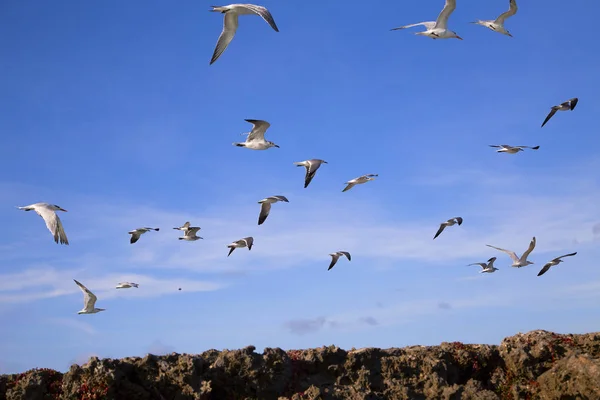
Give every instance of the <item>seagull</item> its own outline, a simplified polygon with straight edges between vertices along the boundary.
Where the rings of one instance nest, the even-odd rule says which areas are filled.
[[[541,276],[542,275],[550,269],[550,267],[557,265],[562,262],[561,258],[571,256],[577,255],[577,251],[573,253],[568,254],[555,258],[544,265],[544,266],[537,275],[537,276]]]
[[[307,187],[315,176],[316,172],[323,163],[327,163],[329,162],[319,159],[312,159],[293,163],[297,166],[303,166],[306,168],[306,172],[304,188],[308,188]]]
[[[261,204],[261,208],[258,221],[258,225],[263,224],[269,214],[271,208],[271,204],[280,201],[285,202],[289,202],[285,196],[279,195],[274,195],[276,196],[271,196],[261,200],[257,203]]]
[[[551,107],[551,110],[544,121],[541,126],[542,127],[552,118],[557,111],[564,111],[573,110],[576,106],[578,102],[578,98],[573,98],[560,104],[561,105]]]
[[[487,263],[476,263],[468,264],[468,266],[475,265],[480,265],[483,269],[479,272],[481,273],[492,273],[500,269],[495,268],[493,265],[494,261],[498,258],[497,257],[493,257],[489,259]]]
[[[190,227],[190,223],[191,222],[187,221],[180,227],[176,227],[172,229],[184,231],[187,231]]]
[[[455,32],[447,29],[447,24],[449,16],[456,9],[456,0],[446,0],[444,8],[438,16],[437,21],[423,22],[403,26],[391,29],[392,30],[399,30],[421,25],[425,26],[426,31],[418,32],[414,33],[417,35],[421,35],[436,39],[445,39],[454,38],[464,40]]]
[[[139,239],[141,235],[147,232],[152,230],[157,231],[159,231],[159,228],[153,228],[146,227],[142,228],[138,228],[134,230],[127,232],[132,235],[130,241],[131,244],[136,243]]]
[[[526,259],[535,247],[536,243],[536,239],[534,236],[531,241],[528,249],[524,252],[520,258],[518,258],[515,252],[490,245],[485,246],[491,247],[504,252],[508,254],[513,261],[512,267],[520,268],[534,263]]]
[[[461,225],[463,221],[463,217],[454,217],[440,224],[440,227],[433,239],[437,238],[442,232],[446,227],[455,225],[456,224]]]
[[[512,37],[511,33],[504,28],[504,23],[506,19],[516,14],[518,9],[516,2],[516,0],[509,0],[509,10],[503,13],[494,20],[478,20],[470,23],[481,25],[488,28],[492,30],[503,34]]]
[[[56,205],[45,203],[36,203],[30,205],[21,207],[17,206],[18,209],[26,211],[34,210],[37,214],[43,218],[49,231],[53,234],[55,243],[69,245],[68,240],[61,221],[55,211],[61,211],[66,212],[68,211]]]
[[[255,14],[261,16],[276,32],[280,32],[271,14],[267,8],[261,6],[250,4],[232,4],[225,6],[210,6],[214,8],[208,11],[215,12],[219,12],[225,14],[223,28],[216,45],[210,64],[212,64],[218,59],[228,46],[235,34],[238,27],[238,15],[250,15]]]
[[[332,258],[332,260],[329,266],[328,270],[332,269],[337,262],[340,256],[345,255],[350,262],[351,260],[351,254],[345,251],[337,251],[337,252],[329,254]]]
[[[139,285],[137,283],[125,282],[120,282],[116,287],[116,289],[131,288],[133,287],[138,288]]]
[[[202,228],[198,227],[189,227],[185,232],[184,230],[184,236],[177,239],[181,240],[190,241],[195,241],[203,238],[196,235],[196,233]]]
[[[512,146],[504,144],[502,145],[488,145],[491,147],[500,148],[495,152],[502,153],[516,154],[520,151],[525,151],[522,149],[528,148],[534,150],[536,150],[540,148],[540,146],[532,146],[534,147],[528,146]]]
[[[97,313],[101,311],[105,311],[105,309],[100,308],[96,308],[95,305],[97,298],[94,294],[81,283],[74,279],[75,282],[80,288],[84,294],[84,308],[77,313],[80,314],[92,314]]]
[[[230,250],[228,254],[229,257],[233,251],[237,248],[241,248],[248,247],[249,252],[250,251],[253,245],[253,241],[254,241],[253,237],[246,237],[244,238],[236,241],[226,246],[231,249]]]
[[[358,184],[362,184],[375,179],[376,178],[373,178],[378,176],[378,174],[368,174],[353,179],[347,182],[344,182],[348,185],[341,191],[344,192],[349,190],[353,187]]]
[[[254,150],[265,150],[274,147],[281,147],[270,141],[265,140],[264,137],[266,130],[270,127],[270,123],[262,120],[246,119],[245,120],[253,125],[252,131],[248,133],[248,136],[245,142],[234,142],[233,145],[240,147],[248,148]]]

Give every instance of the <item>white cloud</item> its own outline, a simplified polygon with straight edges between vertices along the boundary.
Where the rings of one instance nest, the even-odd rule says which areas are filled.
[[[97,332],[91,325],[85,322],[76,319],[70,318],[50,318],[45,321],[50,323],[64,326],[68,328],[71,328],[79,330],[89,335],[95,335]]]

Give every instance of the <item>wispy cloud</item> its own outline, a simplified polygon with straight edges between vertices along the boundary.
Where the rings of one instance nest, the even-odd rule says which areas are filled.
[[[78,330],[90,335],[95,335],[97,332],[91,325],[85,322],[78,320],[70,318],[47,318],[47,322]]]
[[[148,348],[147,352],[154,355],[162,355],[169,354],[173,352],[175,352],[175,347],[170,345],[166,344],[159,340],[156,340],[149,345]]]
[[[302,336],[310,333],[314,333],[318,331],[324,327],[327,321],[325,317],[320,316],[315,318],[309,319],[296,319],[290,320],[284,323],[284,327],[291,333],[293,334]]]

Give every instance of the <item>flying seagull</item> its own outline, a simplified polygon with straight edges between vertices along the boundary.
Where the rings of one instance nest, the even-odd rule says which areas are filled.
[[[297,166],[303,166],[306,168],[306,172],[304,188],[308,188],[307,187],[315,176],[317,170],[318,170],[322,163],[326,163],[328,162],[320,159],[312,159],[299,162],[293,162]]]
[[[238,27],[238,15],[250,15],[255,14],[261,16],[277,33],[279,31],[271,14],[267,8],[261,6],[250,4],[232,4],[225,6],[210,6],[214,8],[208,11],[215,12],[219,12],[224,14],[224,20],[223,29],[218,39],[210,64],[212,64],[218,59],[228,46],[235,34]]]
[[[482,267],[482,269],[479,273],[492,273],[500,269],[495,268],[493,264],[497,257],[493,257],[489,259],[487,263],[476,263],[468,264],[468,266],[474,265],[478,265]]]
[[[17,208],[21,210],[28,211],[34,210],[37,214],[43,218],[49,231],[53,234],[55,243],[69,245],[68,240],[61,221],[55,211],[61,211],[66,212],[68,211],[56,205],[45,203],[37,203]]]
[[[490,245],[486,245],[486,246],[494,248],[503,252],[507,253],[513,261],[512,267],[520,268],[534,263],[526,259],[535,247],[536,243],[536,239],[534,236],[531,241],[528,249],[524,252],[520,258],[517,256],[515,252]]]
[[[332,269],[337,262],[340,256],[344,255],[350,262],[351,260],[351,254],[345,251],[337,251],[337,252],[329,254],[332,258],[332,260],[329,266],[328,270]]]
[[[142,228],[138,228],[134,230],[127,232],[132,235],[130,241],[131,244],[136,243],[139,239],[141,235],[147,232],[152,230],[157,231],[159,231],[159,228],[153,228],[146,227]]]
[[[116,289],[122,289],[131,288],[133,287],[138,288],[139,284],[130,282],[120,282],[116,287]]]
[[[252,131],[248,133],[248,136],[245,142],[234,142],[233,145],[240,147],[248,148],[254,150],[264,150],[268,149],[272,147],[281,147],[268,140],[265,140],[264,136],[266,131],[271,125],[267,121],[250,119],[244,119],[253,125]]]
[[[233,251],[237,248],[241,248],[248,247],[249,252],[250,251],[253,245],[253,241],[254,241],[253,237],[246,237],[244,238],[236,241],[226,246],[231,249],[230,250],[228,254],[229,257]]]
[[[552,118],[557,111],[566,111],[573,110],[576,106],[578,102],[578,98],[573,98],[566,101],[564,102],[559,105],[551,107],[551,110],[544,121],[541,126],[542,127]]]
[[[445,39],[454,38],[464,40],[455,32],[447,29],[447,25],[449,16],[456,9],[456,0],[446,0],[444,8],[438,16],[436,21],[426,22],[422,22],[403,26],[391,29],[392,30],[399,30],[421,25],[425,26],[426,31],[418,32],[414,33],[417,35],[421,35],[436,39]]]
[[[184,231],[184,236],[177,239],[181,240],[190,241],[195,241],[204,238],[197,236],[197,232],[202,228],[198,227],[189,227],[188,229]]]
[[[440,226],[438,230],[433,239],[437,238],[442,232],[446,227],[455,225],[456,224],[461,225],[463,221],[463,217],[454,217],[440,224]]]
[[[191,222],[187,221],[180,227],[178,227],[172,228],[176,230],[187,231],[190,227],[190,223]]]
[[[516,0],[509,0],[509,10],[503,13],[494,20],[478,20],[470,23],[481,25],[488,28],[492,30],[503,34],[512,37],[511,33],[504,28],[504,23],[506,19],[516,14],[518,9],[516,2]]]
[[[502,145],[489,145],[490,147],[499,148],[496,152],[501,153],[517,154],[520,151],[525,151],[522,149],[528,148],[534,150],[536,150],[540,148],[540,146],[532,146],[534,147],[528,146],[512,146],[504,144]]]
[[[285,202],[289,202],[285,196],[279,195],[274,195],[276,196],[271,196],[261,200],[257,203],[261,204],[261,208],[258,220],[258,225],[263,224],[269,214],[271,208],[271,204],[280,201]]]
[[[78,314],[92,314],[97,313],[101,311],[105,311],[105,309],[100,308],[96,308],[95,305],[97,298],[94,294],[81,283],[74,279],[75,282],[80,288],[84,294],[84,305],[83,309],[78,312]]]
[[[540,276],[547,272],[550,268],[551,267],[557,265],[564,261],[560,258],[577,255],[577,251],[573,253],[568,254],[555,258],[544,265],[544,266],[536,276]]]
[[[363,184],[367,182],[376,179],[374,178],[378,176],[378,174],[368,174],[353,179],[347,182],[344,182],[348,185],[341,191],[344,192],[349,190],[353,187],[358,184]]]

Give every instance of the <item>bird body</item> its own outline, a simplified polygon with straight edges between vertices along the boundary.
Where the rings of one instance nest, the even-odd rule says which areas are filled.
[[[261,208],[258,220],[258,225],[263,224],[270,212],[271,208],[271,204],[279,201],[284,202],[289,202],[287,198],[281,195],[274,195],[276,196],[271,196],[261,200],[257,203],[261,204]]]
[[[59,211],[67,212],[68,211],[56,205],[41,202],[17,208],[21,210],[28,211],[34,210],[39,216],[43,218],[49,231],[53,234],[54,240],[57,244],[69,245],[68,240],[61,221],[56,212]]]
[[[552,118],[557,111],[569,111],[573,110],[576,106],[578,102],[578,98],[573,98],[566,101],[564,102],[559,105],[551,107],[551,110],[544,121],[541,126],[542,127]]]
[[[570,256],[574,256],[578,253],[576,252],[568,254],[555,258],[544,265],[544,266],[536,276],[540,276],[547,272],[550,268],[551,267],[557,265],[562,262],[563,262],[562,258]]]
[[[363,184],[367,182],[376,179],[374,178],[378,176],[378,174],[368,174],[353,179],[344,183],[348,185],[341,191],[344,192],[349,190],[353,187],[358,184]]]
[[[509,0],[509,10],[503,13],[494,20],[478,20],[470,23],[481,25],[493,31],[501,33],[508,36],[512,37],[512,35],[509,31],[505,29],[504,24],[505,20],[510,17],[516,14],[518,9],[516,2],[516,0]]]
[[[226,246],[231,249],[230,250],[228,254],[228,256],[237,248],[241,248],[248,247],[249,252],[250,251],[253,245],[253,241],[254,241],[253,237],[246,237],[244,238],[236,241]]]
[[[78,312],[78,314],[93,314],[97,313],[101,311],[105,311],[105,309],[100,308],[96,308],[95,305],[97,298],[94,294],[81,283],[74,279],[75,283],[79,286],[84,295],[84,305],[83,309]]]
[[[443,231],[446,227],[455,225],[456,224],[461,225],[463,221],[463,217],[454,217],[440,224],[440,226],[433,239],[436,239]]]
[[[131,288],[133,287],[138,288],[139,285],[137,283],[127,282],[121,282],[115,287],[118,289],[122,289]]]
[[[263,120],[245,119],[245,120],[253,125],[252,131],[248,133],[248,136],[245,142],[234,142],[233,145],[250,149],[255,150],[264,150],[268,149],[272,147],[281,147],[270,141],[265,140],[264,136],[266,131],[270,126],[268,122]]]
[[[261,6],[250,4],[232,4],[225,6],[213,6],[212,12],[218,12],[224,14],[223,29],[218,39],[210,64],[212,64],[218,59],[228,46],[234,37],[238,27],[238,15],[251,15],[253,14],[261,16],[276,32],[280,32],[269,10]]]
[[[515,154],[519,152],[520,151],[524,151],[525,147],[533,150],[537,150],[541,147],[539,146],[512,146],[504,144],[502,145],[488,145],[491,147],[497,148],[499,149],[495,152],[502,153]]]
[[[495,268],[493,264],[497,258],[498,257],[492,257],[486,262],[488,263],[476,263],[468,264],[468,266],[474,265],[478,265],[482,267],[482,269],[479,273],[492,273],[500,269]]]
[[[306,169],[305,181],[304,188],[308,188],[307,187],[315,176],[316,172],[323,163],[327,163],[328,162],[320,159],[311,159],[307,160],[298,162],[294,162],[294,165],[299,166],[304,166]]]
[[[535,247],[536,243],[536,239],[537,238],[533,237],[528,248],[522,255],[519,259],[515,252],[490,245],[486,245],[486,246],[494,248],[498,250],[506,253],[509,255],[513,262],[511,266],[514,267],[520,268],[534,263],[526,259]]]
[[[137,242],[141,236],[143,234],[149,231],[153,230],[155,231],[159,231],[159,228],[154,228],[145,227],[141,228],[138,228],[134,230],[127,232],[132,235],[130,239],[130,243],[133,244]]]
[[[351,260],[351,254],[345,251],[337,251],[337,252],[329,254],[332,258],[332,260],[329,266],[328,270],[332,269],[337,262],[340,257],[340,256],[344,255],[350,262]]]
[[[421,25],[425,26],[426,30],[421,32],[416,32],[415,34],[429,37],[433,39],[446,39],[455,38],[460,40],[464,40],[455,32],[447,29],[447,25],[449,17],[456,8],[456,0],[445,0],[445,6],[438,16],[437,20],[435,21],[422,22],[403,26],[391,29],[394,30],[399,30]]]

